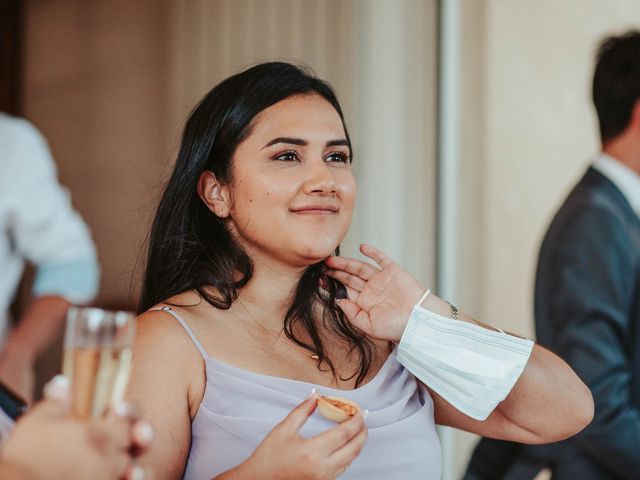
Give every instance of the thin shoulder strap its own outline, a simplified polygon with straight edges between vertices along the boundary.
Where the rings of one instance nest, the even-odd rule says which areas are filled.
[[[202,356],[205,360],[208,358],[208,354],[199,341],[188,325],[174,310],[167,306],[152,308],[149,310],[159,311],[163,311],[168,313],[174,317],[182,326],[191,339]]]

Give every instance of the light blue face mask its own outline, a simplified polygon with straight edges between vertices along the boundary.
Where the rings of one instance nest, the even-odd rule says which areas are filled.
[[[398,360],[416,377],[461,412],[477,420],[485,420],[501,401],[505,399],[522,373],[530,356],[534,342],[501,332],[494,331],[463,321],[451,319],[427,310],[420,306],[428,291],[413,309],[398,348]]]

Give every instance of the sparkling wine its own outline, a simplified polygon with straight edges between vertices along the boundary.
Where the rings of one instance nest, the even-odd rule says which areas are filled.
[[[75,416],[79,418],[101,418],[113,403],[121,401],[124,396],[130,372],[132,351],[130,347],[121,347],[99,346],[97,347],[70,347],[65,348],[63,363],[64,374],[71,380],[72,410]]]

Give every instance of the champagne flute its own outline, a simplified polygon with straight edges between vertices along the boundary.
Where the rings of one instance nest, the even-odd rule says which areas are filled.
[[[102,418],[111,406],[123,399],[130,374],[133,341],[135,334],[135,319],[133,313],[122,311],[110,311],[97,308],[73,307],[68,310],[64,345],[63,372],[71,381],[71,406],[73,414],[78,418]]]

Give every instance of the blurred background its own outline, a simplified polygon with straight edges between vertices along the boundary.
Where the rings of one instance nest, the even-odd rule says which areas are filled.
[[[98,307],[135,309],[146,235],[161,188],[171,169],[184,120],[203,94],[225,77],[261,61],[275,59],[303,63],[334,86],[343,105],[355,148],[355,167],[359,190],[356,216],[342,253],[355,256],[358,244],[365,241],[382,248],[432,288],[478,318],[523,335],[533,336],[532,303],[534,270],[540,241],[551,216],[598,151],[597,126],[589,95],[594,51],[601,36],[640,26],[640,2],[634,0],[284,0],[0,0],[0,109],[30,119],[49,141],[62,183],[70,190],[74,206],[90,225],[103,272]],[[470,435],[443,429],[446,480],[460,477],[475,439]],[[59,365],[54,350],[41,361],[42,377]]]

